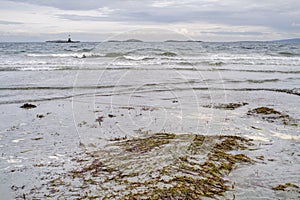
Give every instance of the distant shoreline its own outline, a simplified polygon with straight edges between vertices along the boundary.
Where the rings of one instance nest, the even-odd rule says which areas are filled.
[[[144,41],[136,39],[121,40],[117,40],[97,41],[71,41],[71,42],[67,40],[58,40],[38,41],[7,41],[9,42],[4,41],[0,41],[0,43],[45,43],[43,42],[50,43],[90,43],[113,42],[156,42],[192,42],[215,43],[229,43],[248,42],[264,42],[268,43],[271,42],[290,43],[300,43],[300,38],[295,38],[291,39],[273,40],[256,41],[254,40],[244,41],[211,41],[191,40],[174,40],[154,41]]]

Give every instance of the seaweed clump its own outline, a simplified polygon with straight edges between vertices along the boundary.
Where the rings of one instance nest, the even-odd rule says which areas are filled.
[[[142,199],[146,198],[153,199],[200,199],[204,197],[212,197],[220,196],[229,189],[227,182],[224,177],[226,175],[230,173],[234,166],[239,163],[250,163],[253,161],[249,157],[243,154],[231,154],[229,151],[245,149],[247,145],[252,145],[249,140],[236,136],[211,136],[195,135],[187,150],[187,154],[178,158],[172,165],[165,166],[160,172],[161,175],[158,179],[147,181],[142,185],[150,189],[140,192],[127,194],[125,199]],[[208,152],[206,159],[200,160],[196,157],[200,154]],[[163,185],[166,187],[158,187],[158,185]],[[161,177],[167,177],[167,179]]]
[[[204,141],[210,144],[216,142],[214,146],[208,151],[208,155],[203,163],[195,157],[190,155],[180,157],[174,165],[165,167],[161,172],[163,176],[168,176],[173,177],[167,180],[163,178],[154,181],[161,184],[165,184],[165,187],[149,187],[149,189],[141,193],[130,194],[126,196],[126,200],[137,199],[143,199],[145,198],[157,200],[162,199],[188,199],[186,200],[200,199],[204,197],[216,198],[217,196],[221,196],[230,188],[227,184],[227,180],[223,177],[229,174],[235,165],[243,163],[251,163],[254,161],[244,154],[232,154],[227,151],[245,149],[247,145],[253,145],[249,140],[236,136],[210,136],[196,135],[188,149],[193,152],[194,156],[198,151],[204,151],[200,147],[204,145],[205,149]]]
[[[60,179],[55,179],[48,181],[46,190],[49,192],[50,197],[58,199],[70,198],[83,199],[121,199],[125,200],[142,199],[151,199],[155,200],[164,199],[184,199],[188,200],[201,199],[204,197],[217,198],[223,196],[224,193],[232,187],[225,178],[231,171],[239,165],[246,164],[252,164],[254,161],[246,155],[239,152],[253,145],[252,141],[238,136],[208,136],[202,135],[163,133],[151,134],[147,133],[144,137],[121,140],[108,145],[105,149],[80,154],[72,160],[77,168],[60,175]],[[30,194],[26,194],[27,197],[32,197],[36,198],[44,194],[45,188],[41,189],[36,189]],[[64,188],[64,192],[60,191],[62,185]]]
[[[275,110],[271,108],[265,107],[258,107],[260,108],[256,108],[248,112],[249,114],[254,113],[252,114],[257,114],[270,115],[271,114],[283,116],[280,112]]]
[[[291,183],[287,183],[283,184],[280,184],[272,188],[274,190],[280,191],[278,190],[287,191],[289,187],[290,188],[298,189],[299,191],[300,187],[299,186]]]
[[[203,107],[212,108],[219,109],[230,110],[234,110],[238,108],[249,104],[244,102],[242,103],[228,103],[226,104],[206,105]]]
[[[170,142],[170,140],[175,138],[175,134],[165,133],[159,133],[152,136],[144,138],[137,138],[125,141],[125,142],[119,144],[119,145],[124,147],[126,151],[134,153],[144,153],[150,151],[154,148],[157,148]]]
[[[269,122],[281,121],[282,123],[286,125],[290,124],[291,125],[295,125],[296,121],[297,120],[292,119],[289,115],[282,113],[272,108],[264,107],[260,107],[248,111],[247,115],[258,116],[259,116],[264,120],[268,121]]]

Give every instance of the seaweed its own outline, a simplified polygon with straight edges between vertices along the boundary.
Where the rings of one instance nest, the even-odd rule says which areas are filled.
[[[195,158],[188,156],[179,157],[179,159],[173,167],[168,166],[163,169],[163,173],[170,175],[174,174],[174,177],[167,181],[160,179],[155,180],[157,183],[162,182],[167,185],[170,185],[163,188],[159,187],[151,187],[147,184],[143,184],[149,189],[140,193],[130,193],[124,198],[128,200],[135,199],[200,199],[203,197],[209,197],[214,198],[217,196],[222,196],[229,188],[226,181],[223,176],[229,174],[233,168],[233,166],[239,163],[249,163],[254,162],[250,158],[243,154],[237,154],[235,155],[225,152],[234,149],[246,148],[238,142],[243,141],[249,144],[250,140],[234,136],[210,136],[196,135],[192,143],[188,148],[193,152],[197,152],[198,147],[202,145],[206,137],[212,137],[209,139],[226,139],[219,143],[217,142],[213,147],[206,160],[203,164],[196,161],[191,161]],[[227,144],[225,148],[221,144]]]
[[[295,122],[298,121],[294,119],[287,114],[285,114],[276,110],[272,108],[264,107],[259,107],[248,111],[247,114],[247,115],[252,116],[259,116],[264,120],[270,122],[280,121],[281,122],[285,125],[297,126],[298,124]]]
[[[194,153],[195,153],[202,149],[201,147],[205,139],[205,136],[201,135],[196,135],[193,140],[193,141],[188,148],[188,150],[189,150]]]
[[[147,106],[144,106],[140,109],[143,111],[152,111],[156,110],[156,108]]]
[[[272,187],[272,190],[276,190],[279,191],[277,190],[287,191],[288,187],[289,188],[299,189],[300,187],[299,186],[292,183],[286,183],[284,184],[280,184],[274,187]]]
[[[111,141],[117,141],[126,140],[127,138],[127,136],[123,136],[125,137],[116,137],[108,140]]]
[[[168,143],[170,142],[168,141],[175,138],[175,134],[165,133],[159,133],[152,136],[145,138],[137,138],[125,141],[118,144],[120,146],[125,147],[125,151],[136,153],[144,153],[150,151],[154,148],[159,147]]]
[[[96,118],[95,121],[99,123],[100,127],[102,122],[103,122],[104,116],[100,116]]]
[[[202,107],[212,108],[219,109],[230,110],[234,110],[238,108],[249,104],[244,102],[242,103],[232,103],[222,104],[218,104],[206,105]]]
[[[125,200],[142,199],[185,199],[189,200],[207,197],[213,198],[222,197],[225,192],[234,187],[234,183],[228,185],[228,181],[225,177],[238,165],[243,164],[253,164],[255,161],[239,151],[244,150],[253,145],[252,141],[238,136],[208,136],[202,135],[165,133],[149,134],[148,132],[142,137],[118,140],[109,145],[107,150],[100,150],[79,154],[71,160],[77,167],[63,174],[58,178],[50,179],[46,185],[49,197],[53,198],[100,199],[121,199]],[[37,198],[44,194],[45,188],[43,189],[35,189],[33,193],[29,194],[25,194],[27,198]],[[61,192],[63,186],[65,192]]]
[[[273,114],[281,116],[283,116],[280,112],[275,110],[271,108],[265,107],[258,107],[260,108],[256,108],[248,112],[250,114],[254,113],[255,114],[261,114],[268,115]]]

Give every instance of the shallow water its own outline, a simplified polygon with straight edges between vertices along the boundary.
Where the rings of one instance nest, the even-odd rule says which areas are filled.
[[[171,42],[165,43],[103,43],[58,44],[48,43],[0,43],[0,156],[0,171],[1,175],[0,192],[10,199],[27,192],[39,183],[38,177],[45,176],[46,171],[57,174],[72,168],[70,160],[85,149],[78,145],[83,142],[87,150],[106,149],[111,139],[126,137],[139,137],[142,131],[157,132],[186,133],[210,135],[236,135],[254,139],[260,147],[257,151],[248,151],[249,157],[264,156],[263,160],[258,159],[255,165],[239,167],[228,176],[229,182],[235,182],[235,188],[224,195],[229,198],[243,199],[256,198],[295,199],[299,198],[299,191],[275,191],[271,188],[279,184],[292,183],[299,185],[300,145],[299,111],[300,77],[300,44],[293,44],[254,42],[228,43]],[[290,124],[284,124],[281,119],[270,122],[259,116],[246,115],[248,111],[260,107],[267,107],[288,115],[292,119]],[[213,107],[225,103],[248,103],[233,110],[217,109]],[[38,106],[29,110],[18,108],[28,102]],[[52,167],[44,168],[34,167],[39,163],[50,163]]]

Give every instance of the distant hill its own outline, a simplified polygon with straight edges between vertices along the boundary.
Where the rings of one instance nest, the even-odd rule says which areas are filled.
[[[186,41],[178,40],[167,40],[163,42],[201,42],[203,41],[189,40],[184,40]]]
[[[290,39],[278,40],[272,41],[274,42],[278,42],[291,43],[300,43],[300,38],[293,38],[295,39]]]
[[[116,40],[108,40],[108,42],[144,42],[141,40],[133,39],[130,39],[122,41]]]

